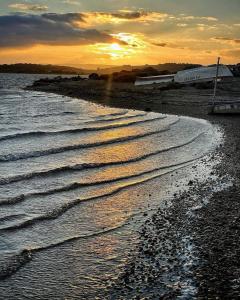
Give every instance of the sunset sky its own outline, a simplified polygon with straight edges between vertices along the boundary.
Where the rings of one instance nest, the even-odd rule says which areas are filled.
[[[217,56],[221,56],[224,63],[235,63],[240,62],[240,0],[103,0],[0,0],[0,64],[21,62],[78,66],[83,64],[116,65],[129,64],[133,65],[154,64],[169,62],[189,62],[205,64],[215,63]]]

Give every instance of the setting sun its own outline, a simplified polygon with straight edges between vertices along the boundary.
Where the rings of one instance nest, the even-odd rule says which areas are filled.
[[[112,50],[117,51],[121,51],[122,49],[122,48],[119,44],[115,43],[113,43],[110,47]]]

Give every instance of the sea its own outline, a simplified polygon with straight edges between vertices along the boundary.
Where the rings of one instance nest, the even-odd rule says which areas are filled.
[[[107,299],[106,289],[110,281],[115,281],[125,264],[129,254],[138,242],[138,231],[144,221],[160,207],[166,207],[173,200],[173,194],[186,187],[189,180],[195,176],[193,167],[216,148],[220,139],[220,132],[207,121],[179,116],[102,106],[79,99],[48,93],[29,91],[22,88],[47,75],[11,74],[0,74],[0,299],[8,300],[21,299]],[[198,175],[203,180],[211,170],[211,166],[201,166]]]

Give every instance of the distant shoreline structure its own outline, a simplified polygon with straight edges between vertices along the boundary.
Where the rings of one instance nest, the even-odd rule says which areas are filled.
[[[211,66],[209,67],[203,67],[195,68],[187,70],[180,71],[175,74],[169,75],[152,76],[146,77],[137,77],[135,83],[136,86],[141,85],[147,85],[157,83],[168,83],[172,82],[182,84],[188,84],[202,82],[210,82],[214,80],[216,76],[216,74],[217,66]],[[218,69],[219,73],[218,77],[219,79],[223,79],[233,77],[233,74],[228,67],[224,65],[220,65]]]
[[[137,77],[151,76],[166,75],[171,75],[181,71],[197,68],[203,66],[198,64],[182,63],[168,63],[153,65],[144,65],[134,66],[128,65],[118,66],[98,68],[88,69],[69,66],[52,65],[50,64],[46,65],[38,64],[19,63],[15,64],[0,64],[0,73],[14,73],[35,74],[58,75],[88,75],[92,73],[96,73],[100,76],[106,75],[107,76],[112,75],[118,77],[131,77],[131,80],[127,80],[134,82]],[[235,65],[227,65],[235,76],[240,76],[240,63]]]

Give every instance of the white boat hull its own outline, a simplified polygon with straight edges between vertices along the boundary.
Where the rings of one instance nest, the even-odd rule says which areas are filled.
[[[214,66],[210,67],[206,67],[196,68],[188,70],[180,71],[175,75],[174,80],[175,82],[183,84],[187,84],[201,82],[205,82],[214,81],[216,77],[217,67],[218,66]],[[228,77],[233,77],[233,75],[227,66],[223,65],[220,65],[219,68],[218,75],[218,79],[220,79]]]
[[[160,75],[158,76],[141,77],[137,77],[136,81],[135,82],[135,86],[146,85],[166,83],[169,83],[174,81],[174,75]]]
[[[186,70],[180,71],[175,74],[169,75],[152,76],[146,77],[138,77],[135,82],[135,85],[148,85],[155,84],[168,83],[173,82],[181,84],[189,84],[201,82],[210,82],[215,80],[216,78],[217,66],[213,66],[209,67],[203,67]],[[218,71],[218,80],[225,78],[233,77],[233,75],[227,66],[223,65],[220,65]]]

